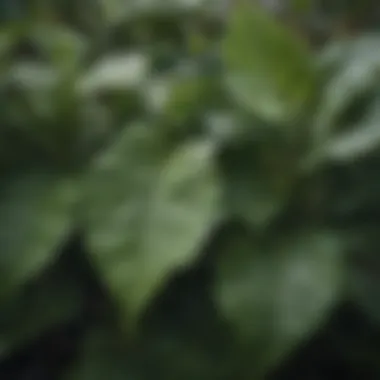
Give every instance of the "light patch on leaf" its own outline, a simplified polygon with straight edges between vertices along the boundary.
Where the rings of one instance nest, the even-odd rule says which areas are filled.
[[[109,90],[124,90],[133,89],[142,84],[147,77],[149,68],[149,61],[147,57],[139,53],[132,53],[128,54],[107,57],[96,63],[82,79],[78,82],[77,87],[78,92],[81,94],[87,95]]]

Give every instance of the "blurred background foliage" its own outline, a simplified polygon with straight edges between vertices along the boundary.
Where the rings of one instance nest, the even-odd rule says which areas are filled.
[[[380,3],[374,0],[160,0],[0,0],[0,378],[8,380],[151,380],[230,380],[265,379],[269,380],[380,379],[380,259],[378,254],[380,205],[380,107]]]

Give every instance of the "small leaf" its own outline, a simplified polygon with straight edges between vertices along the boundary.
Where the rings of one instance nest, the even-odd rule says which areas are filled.
[[[259,117],[271,122],[288,124],[295,121],[303,114],[315,95],[316,87],[316,71],[313,66],[312,57],[305,46],[285,28],[281,27],[272,17],[258,6],[250,5],[240,2],[233,11],[226,36],[222,44],[222,52],[227,72],[227,86],[233,96],[244,106],[250,109]]]
[[[12,292],[18,287],[36,275],[50,263],[54,261],[57,249],[62,240],[71,229],[73,207],[77,196],[77,190],[72,181],[56,173],[35,170],[28,173],[18,173],[9,178],[4,178],[0,192],[0,275],[1,279],[0,296],[5,296]]]
[[[327,156],[334,161],[341,161],[354,160],[372,152],[380,146],[380,127],[379,129],[380,114],[378,108],[368,119],[364,121],[363,128],[357,127],[354,131],[345,133],[327,144]]]
[[[7,81],[10,88],[16,89],[14,96],[7,101],[8,105],[5,111],[5,114],[11,122],[17,125],[27,125],[23,128],[33,129],[33,120],[38,120],[40,125],[42,120],[51,120],[56,112],[57,92],[60,80],[62,80],[61,74],[50,65],[28,62],[24,62],[13,64],[7,74]]]
[[[346,41],[336,42],[326,48],[321,54],[320,61],[321,68],[325,68],[331,66],[336,66],[337,70],[327,84],[322,94],[318,112],[315,117],[314,124],[314,137],[317,144],[325,142],[338,126],[337,125],[339,118],[358,97],[373,90],[380,82],[380,39],[376,36],[366,35],[356,39],[350,43]]]
[[[215,296],[222,314],[233,326],[238,336],[251,346],[254,354],[251,358],[253,367],[261,374],[288,353],[318,327],[338,300],[342,278],[341,248],[339,240],[333,235],[323,232],[305,232],[294,237],[272,239],[271,243],[261,244],[242,234],[235,236],[225,248],[217,264],[217,272],[215,288]]]
[[[379,100],[375,101],[361,121],[351,127],[349,131],[338,133],[333,136],[309,155],[307,162],[308,167],[313,167],[318,164],[322,164],[328,162],[344,163],[351,162],[361,159],[375,152],[380,145],[380,132],[379,123],[380,119],[379,104]]]
[[[99,271],[122,308],[132,319],[136,318],[163,284],[171,273],[189,264],[196,258],[203,243],[218,216],[219,208],[219,188],[213,160],[215,146],[206,141],[192,141],[181,145],[173,151],[173,147],[163,144],[158,135],[144,126],[136,125],[129,128],[116,144],[107,151],[96,164],[89,180],[88,201],[86,211],[88,223],[87,235],[93,257]]]

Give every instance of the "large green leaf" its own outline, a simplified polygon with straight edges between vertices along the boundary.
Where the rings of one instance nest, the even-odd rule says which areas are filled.
[[[222,43],[222,54],[227,72],[227,85],[233,96],[244,106],[248,107],[258,116],[270,122],[283,123],[294,122],[303,114],[315,95],[317,79],[311,55],[303,44],[285,28],[280,25],[267,13],[258,6],[250,5],[245,2],[237,2],[240,4],[234,6],[226,35]]]
[[[252,348],[251,365],[260,374],[278,361],[319,326],[338,299],[342,279],[341,254],[340,242],[335,236],[325,232],[301,232],[297,235],[284,238],[276,238],[270,243],[260,244],[244,234],[237,234],[225,247],[217,264],[215,294],[221,313],[232,325],[239,337]]]
[[[77,198],[77,189],[74,182],[60,173],[56,173],[43,170],[32,170],[28,172],[22,172],[3,178],[0,191],[0,275],[1,279],[0,296],[5,296],[40,272],[44,267],[55,259],[59,245],[71,229],[73,206]]]
[[[87,236],[95,263],[115,297],[130,317],[135,319],[172,272],[192,262],[197,256],[202,244],[214,222],[219,211],[219,189],[218,180],[213,161],[215,146],[207,141],[190,141],[173,150],[173,146],[164,142],[156,132],[143,125],[138,124],[130,127],[96,162],[88,183],[88,199],[86,210],[88,223]]]

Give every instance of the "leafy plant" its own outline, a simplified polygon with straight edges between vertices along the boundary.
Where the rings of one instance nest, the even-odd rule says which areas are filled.
[[[57,343],[56,333],[74,325],[80,330],[70,342],[70,360],[34,376],[66,380],[111,379],[266,379],[326,326],[338,308],[347,302],[362,313],[362,321],[371,321],[375,332],[380,319],[376,298],[377,231],[380,202],[376,173],[380,164],[378,120],[380,35],[361,33],[349,39],[334,36],[320,49],[259,5],[238,2],[222,12],[206,2],[170,1],[161,9],[156,1],[142,2],[93,1],[84,12],[74,12],[74,3],[52,2],[23,11],[17,21],[3,22],[0,38],[1,69],[0,186],[0,373],[4,378],[21,379],[21,372],[6,377],[8,363],[21,361],[17,355],[49,336]],[[376,378],[379,374],[374,347],[365,364]]]

